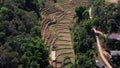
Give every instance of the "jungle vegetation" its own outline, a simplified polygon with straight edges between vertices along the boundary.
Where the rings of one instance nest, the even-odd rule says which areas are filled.
[[[76,62],[75,64],[76,68],[95,68],[95,57],[99,56],[99,55],[97,51],[96,42],[93,30],[92,29],[94,26],[97,30],[101,30],[104,33],[110,35],[108,34],[114,33],[118,33],[119,35],[120,31],[120,6],[119,2],[118,4],[106,2],[105,0],[88,0],[88,6],[82,6],[78,7],[75,9],[76,13],[76,15],[78,19],[72,30],[71,29],[72,33],[74,46],[74,50],[76,55]],[[108,38],[103,38],[103,41],[101,41],[106,43],[106,49],[109,50],[120,50],[119,47],[120,49],[119,43],[120,45],[120,41],[112,40],[111,40]],[[92,13],[91,11],[93,18],[94,19],[89,19],[88,11],[90,7],[92,8]],[[117,61],[117,63],[113,62],[111,63],[115,66],[119,67],[119,61]],[[101,35],[100,37],[102,38]]]
[[[44,0],[0,0],[0,68],[43,68],[47,67],[48,63],[48,50],[44,45],[42,39],[41,41],[40,30],[40,25],[41,19],[40,10],[43,8],[44,4]]]

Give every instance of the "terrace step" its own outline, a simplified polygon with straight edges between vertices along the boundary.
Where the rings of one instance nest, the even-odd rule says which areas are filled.
[[[72,44],[55,44],[53,45],[57,47],[62,46],[60,47],[68,46],[72,46]]]
[[[59,39],[59,38],[56,40],[63,41],[71,42],[71,40]]]
[[[69,27],[67,25],[66,27],[62,26],[55,26],[56,29],[69,29]]]
[[[56,23],[55,26],[58,27],[58,26],[65,27],[67,26],[67,28],[69,24],[60,24]]]
[[[70,40],[71,40],[71,38],[65,37],[59,37],[58,39]]]
[[[70,23],[56,23],[57,27],[58,25],[61,26],[70,26]]]
[[[59,35],[62,34],[70,34],[70,32],[69,32],[65,31],[67,32],[63,31],[64,32],[60,31],[62,32],[57,31]]]
[[[69,20],[62,20],[59,22],[64,22],[67,23],[71,21]]]
[[[70,30],[68,29],[62,29],[64,30],[55,29],[59,32],[70,32]]]
[[[50,45],[54,38],[54,36],[50,34],[50,36],[48,40],[48,45]]]
[[[67,54],[72,53],[73,53],[73,49],[64,49],[60,50],[56,50],[56,57],[60,57],[59,56],[69,53]]]
[[[65,48],[63,45],[63,48],[57,48],[55,49],[56,51],[66,49],[73,49],[71,48]]]
[[[68,36],[70,32],[61,32],[57,31],[56,34],[58,35],[58,39],[60,35],[65,35],[64,38],[67,34]]]
[[[68,29],[70,28],[56,28],[56,30],[61,30]]]
[[[54,68],[61,68],[62,64],[61,66],[62,62],[56,62],[56,67]]]
[[[56,47],[56,51],[58,49],[62,49],[67,48],[65,49],[69,48],[73,48],[73,46],[67,45],[63,44],[65,45],[59,45]]]
[[[69,41],[64,41],[58,40],[54,43],[57,44],[67,44],[65,43],[70,44],[72,43]]]
[[[61,29],[57,28],[56,30],[61,31],[59,32],[63,31],[62,32],[64,31],[65,32],[70,32],[70,30],[68,29]]]
[[[60,33],[59,32],[58,37],[66,37],[71,38],[71,35],[68,33]]]
[[[66,57],[73,58],[74,58],[73,55],[73,53],[71,52],[67,53],[63,53],[59,56],[57,57],[56,61],[63,62],[64,61]]]
[[[70,22],[62,22],[60,21],[55,24],[61,24],[66,25],[64,24],[68,25],[69,24],[70,26]]]

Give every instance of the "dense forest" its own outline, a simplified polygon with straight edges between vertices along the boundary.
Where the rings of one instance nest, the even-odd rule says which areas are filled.
[[[41,41],[40,30],[40,26],[41,18],[40,11],[44,5],[44,0],[0,0],[0,68],[45,68],[48,64],[48,51],[46,47],[44,45],[42,39]]]
[[[95,57],[99,56],[99,55],[97,51],[95,36],[93,35],[95,35],[92,29],[94,27],[98,30],[102,31],[104,33],[110,35],[108,34],[115,33],[120,33],[120,18],[119,20],[120,16],[120,5],[119,3],[117,4],[107,2],[104,0],[88,0],[88,6],[82,6],[78,7],[75,9],[76,13],[76,15],[78,18],[78,20],[75,25],[71,31],[72,31],[73,40],[75,53],[76,53],[76,62],[75,64],[76,68],[94,68],[95,66]],[[100,35],[101,41],[106,43],[106,50],[119,50],[120,46],[119,47],[120,41],[115,40],[111,40],[107,38],[105,38],[101,36]],[[91,11],[93,18],[94,19],[89,19],[88,11],[90,7],[92,8],[92,13]],[[119,67],[119,63],[118,61],[116,62],[110,63],[112,64],[116,64],[117,68]]]

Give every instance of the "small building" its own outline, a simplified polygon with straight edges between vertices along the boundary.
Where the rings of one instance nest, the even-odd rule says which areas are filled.
[[[109,37],[111,39],[113,39],[120,40],[120,35],[116,33],[112,33]]]
[[[55,61],[56,59],[56,51],[51,51],[51,60]]]
[[[107,2],[116,3],[120,2],[120,0],[106,0]]]
[[[120,51],[110,51],[111,58],[114,59],[120,58]]]
[[[97,60],[95,62],[96,67],[99,68],[105,68],[105,64],[101,61]]]

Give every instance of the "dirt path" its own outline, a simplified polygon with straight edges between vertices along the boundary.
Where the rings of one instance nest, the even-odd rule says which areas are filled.
[[[102,47],[101,48],[99,37],[96,35],[95,35],[97,43],[98,50],[101,57],[104,62],[107,66],[108,68],[112,68],[112,67],[108,61],[105,57],[102,52],[103,52]],[[94,27],[93,29],[96,34],[96,31]],[[101,33],[100,32],[100,34],[101,34]]]

